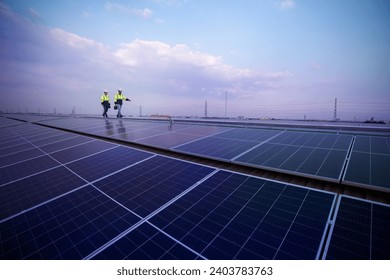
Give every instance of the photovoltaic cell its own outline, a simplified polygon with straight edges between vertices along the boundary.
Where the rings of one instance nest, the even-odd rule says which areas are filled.
[[[168,133],[161,135],[150,137],[138,140],[136,142],[152,146],[166,148],[170,148],[192,141],[199,139],[202,136],[182,133],[176,132],[170,132],[172,133]]]
[[[0,187],[0,221],[6,218],[19,213],[29,208],[37,205],[86,184],[86,182],[62,166],[51,170],[50,170]]]
[[[95,186],[105,193],[119,202],[126,207],[142,217],[145,217],[202,179],[215,169],[199,165],[160,156],[156,156],[104,179],[94,183]]]
[[[243,140],[261,142],[267,140],[276,135],[281,133],[281,131],[279,130],[265,130],[261,129],[239,128],[234,128],[230,130],[218,134],[214,136],[220,138],[232,139]]]
[[[159,231],[147,223],[143,223],[143,224],[109,247],[97,255],[92,259],[113,259],[118,260],[122,259],[143,260],[161,260],[165,259],[172,260],[188,260],[197,258],[196,254]]]
[[[64,149],[77,145],[88,142],[95,141],[94,139],[82,136],[77,136],[72,138],[63,140],[58,142],[53,143],[42,146],[40,146],[40,149],[47,153],[50,153]]]
[[[2,150],[3,149],[11,148],[15,146],[20,145],[27,143],[28,143],[27,141],[18,137],[18,138],[1,143]]]
[[[334,194],[315,191],[263,180],[242,175],[221,171],[211,177],[174,203],[152,217],[150,222],[195,251],[209,259],[314,259],[318,257],[318,252],[323,238],[329,215],[335,198]]]
[[[390,260],[390,206],[345,196],[341,196],[334,224],[324,258],[340,260],[342,259],[355,260],[359,259],[366,260],[370,259],[383,260]]]
[[[390,137],[362,136],[356,136],[343,181],[348,184],[363,186],[367,186],[371,188],[381,188],[390,191],[390,174],[389,170],[390,162]]]
[[[27,212],[0,224],[0,259],[81,259],[135,224],[140,219],[111,200],[91,186],[87,186]]]
[[[33,136],[24,136],[25,139],[33,144],[33,145],[38,146],[46,145],[55,142],[66,139],[70,137],[74,137],[77,136],[71,133],[59,131],[58,131],[54,129],[46,128],[44,129],[49,129],[51,130],[44,133]]]
[[[47,169],[55,167],[59,165],[57,162],[48,156],[45,155],[40,157],[28,160],[11,165],[1,168],[0,169],[0,186],[15,180],[22,178],[26,176],[34,175],[35,173],[43,171]]]
[[[208,137],[174,148],[173,149],[177,151],[209,157],[222,159],[229,160],[237,156],[258,144],[257,142],[251,141],[245,141],[234,139],[230,139],[214,137]]]
[[[4,156],[0,156],[0,168],[6,166],[13,164],[33,158],[41,156],[45,153],[36,148],[31,148],[33,149],[24,150],[8,155]]]
[[[120,146],[76,161],[67,164],[67,168],[68,167],[75,172],[88,181],[92,182],[109,174],[114,172],[152,156],[152,154],[138,150],[133,149],[125,147]]]
[[[51,156],[60,162],[64,164],[72,161],[77,160],[90,155],[110,149],[117,146],[113,144],[108,142],[94,140],[94,141],[78,145],[59,151],[50,154]]]
[[[337,135],[302,132],[284,132],[261,145],[251,150],[234,160],[234,162],[257,167],[268,168],[274,170],[287,171],[294,174],[299,174],[312,177],[318,177],[327,178],[331,180],[339,180],[341,176],[346,159],[352,136],[346,135]]]

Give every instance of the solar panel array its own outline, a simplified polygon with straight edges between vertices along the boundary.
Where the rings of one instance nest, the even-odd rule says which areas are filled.
[[[9,121],[0,116],[0,179],[0,259],[318,259],[323,258],[324,247],[328,243],[327,258],[342,258],[343,247],[333,246],[339,235],[338,224],[342,229],[343,211],[339,210],[333,219],[332,215],[336,202],[336,194],[231,172],[155,154],[71,133],[29,123],[18,123],[2,126]],[[270,137],[277,140],[283,131],[257,130],[257,134],[252,134],[247,130],[223,127],[205,127],[185,125],[176,125],[169,133],[185,134],[186,129],[192,132],[186,135],[202,138],[220,134],[221,139],[241,138],[245,141],[265,141]],[[101,120],[92,120],[90,125],[83,119],[57,119],[63,125],[77,126],[78,130],[86,130],[104,134],[107,130],[101,130]],[[158,130],[165,136],[166,125],[160,123],[122,122],[126,130],[133,126],[139,128],[131,131],[145,135]],[[389,207],[383,207],[378,225],[389,222]],[[377,238],[374,248],[387,248],[387,239]],[[387,227],[384,232],[377,226],[370,231],[375,234],[388,234]],[[340,209],[346,205],[344,197],[338,204]],[[370,258],[382,258],[383,254],[372,254]],[[110,129],[117,131],[119,120]],[[114,133],[110,136],[123,137],[122,133]],[[333,234],[328,234],[334,219]],[[360,249],[352,247],[351,252]]]
[[[369,136],[340,133],[336,131],[320,131],[276,129],[232,127],[218,125],[190,124],[180,123],[170,126],[168,122],[158,121],[145,121],[87,118],[63,118],[61,119],[42,120],[41,123],[46,125],[113,139],[155,147],[192,155],[215,159],[232,163],[334,182],[360,187],[374,189],[390,192],[390,173],[386,171],[390,163],[390,136]]]

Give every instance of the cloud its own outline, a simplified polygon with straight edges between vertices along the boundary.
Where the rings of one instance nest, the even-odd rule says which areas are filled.
[[[33,8],[29,8],[28,11],[32,19],[38,22],[44,21],[43,20],[43,19],[40,13],[34,9]]]
[[[54,28],[49,30],[50,34],[59,42],[63,43],[71,47],[72,48],[76,48],[82,50],[93,50],[99,52],[105,52],[109,49],[108,48],[102,44],[94,41],[94,40],[82,37],[72,33],[70,33],[58,28]]]
[[[313,62],[312,62],[308,64],[309,68],[309,69],[313,70],[317,70],[321,68],[321,65],[317,63]]]
[[[295,7],[295,3],[294,0],[283,0],[281,1],[280,1],[276,4],[282,9],[291,9]]]
[[[138,39],[126,44],[122,44],[118,50],[114,52],[114,55],[121,64],[127,66],[132,69],[141,80],[145,77],[153,77],[153,82],[165,84],[158,89],[165,94],[171,95],[190,94],[200,94],[201,91],[205,95],[216,96],[227,90],[234,92],[233,96],[242,97],[242,95],[249,96],[255,92],[261,91],[266,88],[270,89],[278,86],[274,84],[293,76],[290,71],[271,72],[269,73],[250,69],[242,68],[238,68],[224,63],[222,57],[217,56],[193,50],[185,44],[170,45],[157,41],[146,41]]]
[[[153,11],[147,8],[142,9],[138,9],[116,3],[108,2],[105,7],[106,7],[107,10],[112,11],[118,11],[123,13],[132,15],[146,19],[151,18],[153,15]]]
[[[3,23],[0,34],[0,62],[5,72],[0,78],[0,90],[13,97],[0,104],[0,110],[14,106],[15,98],[20,108],[40,106],[42,113],[46,107],[50,113],[55,106],[58,112],[70,112],[75,105],[78,112],[97,113],[101,110],[98,100],[103,89],[109,89],[111,94],[120,87],[133,98],[132,106],[145,105],[144,112],[147,113],[146,106],[171,108],[176,106],[182,108],[177,102],[180,100],[181,104],[196,104],[205,100],[218,100],[228,90],[230,100],[258,98],[265,91],[270,91],[283,87],[283,82],[293,76],[289,71],[270,72],[232,66],[224,62],[222,57],[195,50],[184,44],[171,45],[160,41],[150,41],[137,39],[120,45],[117,49],[112,50],[102,43],[56,28],[46,28],[16,14],[0,4],[0,19]]]

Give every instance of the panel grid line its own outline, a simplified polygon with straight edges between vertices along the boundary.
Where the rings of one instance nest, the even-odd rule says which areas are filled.
[[[265,183],[265,181],[258,189],[257,191],[252,194],[251,198],[248,199],[248,200],[240,209],[230,220],[214,237],[209,243],[201,252],[202,253],[210,246],[213,241],[217,239],[217,238],[232,222],[246,207],[251,201],[251,199],[255,197],[263,187]],[[247,181],[249,180],[249,177],[247,177],[244,182],[243,182],[236,188],[234,192],[233,192],[223,200],[217,205],[216,205],[214,209],[215,209],[221,205],[231,197],[234,193],[236,191]],[[206,216],[200,221],[199,221],[198,225],[204,220],[208,217]],[[245,245],[245,242],[244,244],[242,247],[246,246]],[[227,177],[225,181],[229,179]],[[212,212],[213,211],[209,212],[212,213]],[[240,251],[237,253],[238,254]]]
[[[145,217],[140,216],[113,198],[109,196],[105,193],[93,185],[93,187],[115,202],[119,204],[126,209],[137,216],[142,219],[128,229],[124,231],[115,238],[111,240],[90,254],[83,259],[91,259],[104,250],[122,238],[148,220],[163,210],[183,196],[195,188],[200,184],[219,171],[215,170],[202,179],[195,183],[184,191],[163,205]],[[178,242],[175,238],[174,241]]]
[[[280,250],[285,241],[288,234],[289,234],[290,230],[294,223],[298,215],[302,208],[303,204],[304,204],[307,197],[309,193],[309,191],[307,191],[303,200],[302,198],[301,204],[299,208],[296,212],[294,217],[290,224],[289,228],[288,228],[282,241],[277,249],[277,250],[273,258],[274,259]],[[283,193],[282,191],[281,195]]]
[[[282,134],[285,131],[281,131],[279,134],[275,135],[270,138],[263,141],[251,148],[232,158],[231,161],[235,161],[238,158],[249,152],[262,145],[265,143],[269,142],[276,137]]]
[[[182,146],[193,143],[194,142],[208,138],[210,138],[217,135],[221,133],[227,132],[232,130],[235,128],[230,128],[232,129],[229,129],[225,131],[221,132],[217,132],[213,134],[202,137],[185,143],[172,147],[171,150],[173,150]]]

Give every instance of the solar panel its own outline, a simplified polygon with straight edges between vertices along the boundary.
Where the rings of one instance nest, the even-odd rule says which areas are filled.
[[[208,137],[190,143],[179,146],[174,147],[173,150],[183,152],[189,154],[198,155],[210,158],[214,158],[226,160],[229,160],[256,146],[258,143],[254,141],[248,141],[242,140],[221,138],[215,137]]]
[[[89,182],[92,182],[109,174],[120,170],[133,164],[152,156],[152,154],[138,150],[133,149],[119,146],[114,148],[101,152],[67,164],[66,166]]]
[[[71,138],[52,143],[45,145],[40,147],[41,150],[47,153],[53,153],[53,152],[69,148],[70,147],[78,145],[89,142],[89,143],[95,141],[93,138],[90,138],[82,136],[76,136]]]
[[[1,243],[0,250],[1,259],[81,259],[138,222],[139,218],[92,187],[87,186],[33,209],[14,218],[1,223],[0,232]]]
[[[216,137],[230,139],[244,140],[260,142],[270,139],[272,137],[277,135],[281,133],[281,131],[279,130],[268,130],[260,129],[240,128],[234,128],[224,132],[220,133],[214,136]]]
[[[332,181],[340,181],[352,137],[353,136],[345,135],[322,134],[303,132],[284,132],[261,145],[234,159],[237,163],[274,170],[280,170],[289,173],[298,174],[311,177],[320,177]]]
[[[336,194],[230,172],[137,150],[51,128],[27,123],[0,129],[0,259],[254,259],[389,259],[389,206],[342,196],[335,211]],[[389,182],[386,167],[390,165],[387,159],[390,154],[389,137],[357,136],[348,159],[352,136],[339,134],[205,126],[175,124],[171,131],[166,122],[146,122],[94,119],[70,119],[40,120],[42,124],[58,125],[68,129],[105,135],[110,138],[177,150],[183,147],[183,152],[225,160],[247,160],[237,163],[298,174],[338,180],[347,158],[347,183],[375,186],[382,182]],[[333,222],[330,218],[334,211],[336,217]],[[356,183],[358,175],[364,183]]]
[[[214,169],[212,168],[160,156],[155,156],[136,165],[94,183],[96,187],[141,217],[145,217],[211,173]]]
[[[0,148],[0,156],[4,156],[11,155],[11,154],[27,150],[35,147],[30,143],[26,142],[21,142],[23,143],[15,143],[14,146],[12,146],[4,147]]]
[[[23,161],[41,156],[45,153],[36,148],[31,148],[33,149],[24,150],[3,156],[0,156],[0,168],[3,167],[17,163]]]
[[[5,184],[15,180],[18,180],[24,177],[32,175],[46,170],[55,167],[60,164],[47,155],[42,156],[20,162],[0,168],[0,187]]]
[[[22,124],[24,124],[24,122],[20,121],[7,118],[3,116],[0,116],[0,128],[3,128],[10,127]]]
[[[343,180],[343,182],[350,185],[383,190],[390,192],[390,174],[389,170],[390,162],[390,137],[364,136],[356,136],[355,140]]]
[[[81,186],[85,185],[85,181],[80,178],[65,168],[63,167],[58,167],[48,171],[11,183],[5,185],[0,188],[0,221],[11,216],[19,213],[37,205],[45,202],[49,200]]]
[[[93,259],[106,259],[110,260],[115,259],[149,260],[189,260],[199,258],[203,259],[203,258],[182,244],[175,241],[164,233],[147,223],[143,223],[143,224],[109,247],[105,250],[94,256]]]
[[[314,259],[318,257],[318,251],[323,240],[330,212],[336,195],[263,180],[224,171],[220,171],[194,189],[179,200],[151,218],[151,223],[195,251],[209,259]]]
[[[166,133],[162,135],[153,136],[139,139],[135,141],[135,142],[150,146],[169,149],[170,148],[190,142],[198,139],[202,137],[198,135],[196,135],[177,132],[172,132],[170,133]],[[120,137],[115,137],[118,138]]]
[[[325,248],[324,259],[346,259],[350,260],[361,259],[373,259],[390,260],[390,206],[388,205],[358,199],[342,195],[340,201],[338,202],[334,224],[331,229],[330,236]]]
[[[117,145],[110,143],[102,141],[94,140],[94,141],[77,145],[64,149],[51,153],[50,156],[60,162],[64,164],[76,160],[93,155],[100,152],[111,149],[117,146]]]

